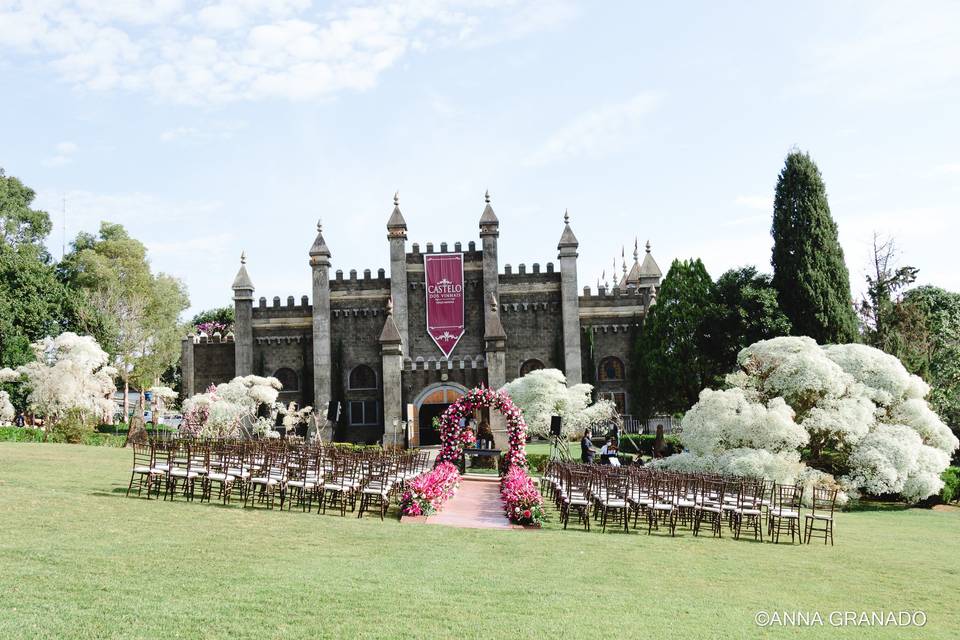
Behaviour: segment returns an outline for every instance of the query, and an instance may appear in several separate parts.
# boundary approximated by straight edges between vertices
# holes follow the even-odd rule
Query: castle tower
[[[497,249],[499,232],[499,221],[490,204],[490,198],[488,190],[485,194],[485,207],[479,222],[482,249],[483,285],[484,295],[488,300],[491,295],[499,299],[499,270]],[[490,307],[486,304],[484,325],[485,333],[490,333],[492,320]],[[493,388],[500,388],[494,386],[493,380],[488,383]]]
[[[383,447],[404,445],[404,434],[401,426],[403,418],[402,411],[402,378],[403,360],[402,337],[395,320],[392,298],[387,305],[387,315],[379,339],[381,349],[383,402],[384,435],[382,443]]]
[[[235,376],[244,376],[252,374],[253,362],[252,311],[254,286],[245,267],[246,261],[245,253],[241,254],[241,265],[232,286],[234,292],[235,318],[234,326],[235,342]]]
[[[402,345],[408,345],[407,294],[407,279],[405,242],[407,238],[407,226],[399,208],[398,192],[394,196],[394,209],[387,223],[387,236],[390,247],[390,264],[391,294],[393,302],[393,319],[402,340]]]
[[[487,368],[488,386],[496,391],[506,383],[506,335],[500,317],[496,295],[488,294],[489,305],[487,305],[487,322],[484,339]],[[509,446],[509,439],[504,416],[496,411],[491,411],[489,417],[491,430],[497,447],[506,450]]]
[[[316,238],[309,252],[312,275],[313,375],[314,385],[314,406],[319,416],[323,414],[331,397],[331,336],[329,270],[331,254],[322,235],[322,223],[318,221]]]
[[[561,294],[565,376],[569,385],[580,384],[582,380],[579,305],[579,299],[577,277],[577,251],[579,244],[569,224],[569,215],[565,211],[564,218],[565,226],[558,245],[561,276]]]

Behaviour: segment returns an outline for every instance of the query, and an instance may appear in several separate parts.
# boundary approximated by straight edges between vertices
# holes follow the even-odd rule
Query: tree
[[[902,359],[910,371],[924,378],[931,385],[930,404],[956,432],[960,434],[960,293],[950,292],[931,286],[921,286],[907,292],[895,307],[890,332],[892,347]]]
[[[916,280],[918,269],[910,266],[896,266],[898,254],[893,238],[881,238],[876,232],[873,237],[871,271],[866,277],[867,290],[861,301],[858,311],[860,316],[864,339],[867,344],[895,354],[895,339],[891,330],[897,305],[902,291]]]
[[[851,298],[849,275],[838,239],[837,227],[831,215],[825,187],[819,169],[807,153],[792,151],[787,157],[776,186],[772,227],[774,243],[772,253],[773,277],[772,284],[777,291],[779,304],[789,320],[796,335],[808,336],[821,343],[844,343],[857,341],[857,322]]]
[[[239,435],[245,425],[258,434],[276,437],[280,434],[271,429],[274,423],[271,418],[258,417],[261,407],[267,407],[274,418],[282,406],[276,402],[282,386],[277,378],[251,375],[237,378],[190,397],[183,402],[183,421],[180,428],[181,432],[194,436],[209,437],[231,437]]]
[[[943,484],[940,476],[960,442],[924,400],[930,389],[919,377],[910,374],[897,358],[864,344],[818,345],[808,337],[781,337],[752,344],[738,355],[739,371],[727,377],[726,390],[704,389],[697,404],[683,418],[681,440],[688,451],[664,460],[663,465],[672,469],[699,470],[764,477],[784,483],[840,487],[850,493],[899,494],[909,501],[921,500],[939,491]]]
[[[592,385],[582,383],[568,387],[564,373],[555,369],[539,369],[531,372],[506,384],[503,388],[518,407],[523,411],[528,433],[546,438],[550,437],[551,416],[561,415],[562,436],[569,437],[588,428],[600,428],[618,420],[615,404],[608,400],[600,400],[595,403],[591,402]]]
[[[227,306],[203,311],[196,314],[190,322],[190,326],[201,332],[211,335],[216,331],[225,334],[231,329],[235,321],[235,308]]]
[[[15,367],[26,363],[34,358],[32,343],[46,336],[57,335],[67,330],[99,336],[98,330],[102,324],[101,318],[88,306],[80,293],[64,285],[58,278],[50,256],[43,243],[52,227],[48,213],[31,207],[36,193],[15,177],[7,176],[0,168],[0,366]],[[14,400],[19,403],[24,397],[19,396]]]
[[[719,371],[732,371],[736,366],[738,353],[744,348],[758,341],[789,334],[791,329],[790,322],[779,307],[776,290],[772,287],[770,275],[759,273],[756,267],[749,266],[724,272],[715,282],[714,311],[716,315],[708,320],[713,338],[708,345]]]
[[[720,371],[709,346],[714,337],[710,320],[717,317],[714,285],[700,259],[674,260],[662,283],[656,301],[648,313],[636,345],[637,374],[634,381],[634,395],[642,414],[650,415],[654,411],[676,412],[685,410],[695,403],[700,390],[717,382]]]
[[[66,332],[54,338],[48,337],[32,345],[36,359],[18,368],[18,372],[25,377],[25,383],[29,392],[27,397],[31,410],[54,424],[58,423],[71,411],[79,412],[81,421],[85,423],[89,419],[103,420],[112,413],[113,402],[111,397],[115,390],[113,379],[118,371],[109,365],[109,356],[91,336],[80,336],[71,332]]]
[[[128,416],[130,384],[144,388],[158,383],[160,377],[179,357],[179,339],[182,329],[178,323],[179,315],[189,304],[185,287],[180,281],[164,274],[152,275],[146,256],[146,249],[142,243],[130,237],[122,225],[102,222],[98,236],[86,233],[78,234],[71,251],[60,264],[59,269],[63,279],[83,291],[94,308],[108,321],[107,332],[109,339],[107,346],[124,384],[123,414]]]

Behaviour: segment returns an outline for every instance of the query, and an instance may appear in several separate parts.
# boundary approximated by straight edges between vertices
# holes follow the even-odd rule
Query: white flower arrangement
[[[780,482],[798,482],[807,487],[826,486],[841,489],[840,501],[861,491],[873,494],[897,493],[910,502],[921,500],[941,490],[940,476],[960,442],[924,400],[929,388],[919,377],[909,374],[896,357],[863,345],[832,345],[822,348],[809,338],[783,337],[756,343],[742,350],[737,359],[741,369],[727,377],[728,390],[705,390],[683,419],[681,440],[688,451],[657,462],[667,468],[688,471],[702,470],[764,477]],[[846,473],[839,479],[801,463],[799,451],[815,438],[820,445],[833,451]]]

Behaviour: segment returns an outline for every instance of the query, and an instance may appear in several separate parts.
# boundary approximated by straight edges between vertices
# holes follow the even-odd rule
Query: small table
[[[464,448],[462,451],[460,463],[460,469],[461,473],[465,473],[466,469],[466,456],[481,457],[489,457],[493,458],[496,471],[499,475],[499,462],[502,451],[497,449]]]

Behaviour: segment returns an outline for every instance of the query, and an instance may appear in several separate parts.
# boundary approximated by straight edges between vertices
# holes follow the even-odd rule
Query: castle
[[[418,447],[440,442],[431,421],[467,389],[482,384],[495,388],[538,368],[556,368],[564,371],[569,384],[590,382],[599,396],[613,400],[624,415],[630,412],[627,387],[633,341],[647,309],[655,303],[662,275],[647,246],[642,262],[635,244],[633,265],[609,286],[599,282],[596,293],[578,287],[577,262],[579,244],[566,214],[558,245],[558,270],[553,263],[501,267],[498,257],[499,222],[488,195],[479,223],[480,243],[407,246],[407,225],[396,199],[386,226],[391,271],[331,273],[332,253],[319,226],[308,256],[312,275],[312,297],[254,300],[254,286],[243,258],[232,287],[236,318],[232,336],[187,336],[182,343],[183,393],[189,395],[242,374],[273,375],[283,383],[280,402],[314,406],[322,418],[330,400],[341,402],[342,412],[336,427],[338,437],[349,441]],[[499,416],[489,416],[497,441],[502,439]],[[447,273],[438,281],[433,273]]]

